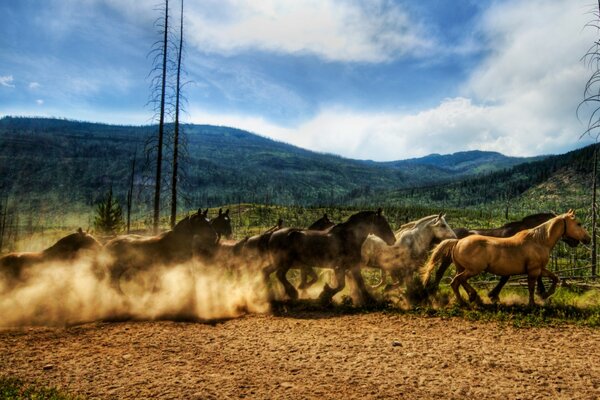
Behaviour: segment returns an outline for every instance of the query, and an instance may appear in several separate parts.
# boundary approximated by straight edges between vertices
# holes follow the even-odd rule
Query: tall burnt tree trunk
[[[154,205],[153,228],[155,234],[157,234],[159,229],[160,211],[160,202],[162,171],[162,152],[164,136],[165,97],[167,73],[167,59],[168,37],[168,0],[165,0],[164,34],[163,44],[162,65],[161,92],[159,124],[156,167],[156,176],[154,200]]]
[[[593,181],[592,186],[592,238],[591,261],[591,270],[592,276],[596,276],[597,270],[597,239],[596,235],[597,227],[597,204],[596,200],[597,196],[597,173],[598,145],[596,145],[594,149],[594,155],[592,177]]]
[[[132,161],[131,173],[128,192],[127,197],[127,222],[126,231],[128,235],[130,232],[131,213],[133,193],[136,162],[137,150],[134,154]]]
[[[174,125],[172,173],[171,202],[171,217],[170,222],[171,228],[175,227],[177,210],[177,194],[178,172],[179,140],[179,132],[180,92],[181,86],[180,82],[181,74],[181,65],[183,45],[183,17],[184,1],[182,0],[181,1],[180,30],[177,67],[176,86],[175,120]]]

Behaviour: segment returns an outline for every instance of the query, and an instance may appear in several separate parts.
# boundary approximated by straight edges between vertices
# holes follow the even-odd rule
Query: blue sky
[[[511,155],[532,155],[564,152],[590,142],[579,138],[586,125],[575,116],[589,71],[580,59],[594,41],[594,30],[584,29],[593,3],[586,0],[509,0],[505,1],[391,0],[185,0],[187,99],[186,122],[234,126],[314,150],[362,159],[391,160],[473,149],[495,150]],[[151,62],[147,55],[154,41],[160,39],[152,22],[159,16],[153,0],[7,0],[0,3],[0,115],[35,115],[124,124],[145,124],[151,122],[153,111],[148,105]],[[179,0],[170,0],[173,15],[179,9]]]

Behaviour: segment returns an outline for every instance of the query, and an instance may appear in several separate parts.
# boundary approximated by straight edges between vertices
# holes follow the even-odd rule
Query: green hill
[[[528,160],[487,152],[463,152],[447,156],[433,155],[418,159],[389,162],[353,160],[329,154],[316,153],[241,130],[225,127],[202,125],[183,125],[187,143],[182,188],[189,206],[207,206],[245,202],[311,205],[316,204],[335,204],[361,198],[368,199],[372,194],[394,189],[431,185],[484,171],[496,170]],[[153,166],[145,162],[143,149],[146,139],[154,135],[156,126],[121,126],[56,119],[3,117],[0,121],[0,187],[3,197],[17,198],[24,208],[52,210],[66,208],[85,208],[94,204],[111,185],[115,194],[123,200],[125,196],[133,154],[137,150],[137,170],[135,180],[136,203],[143,205],[151,204]],[[166,167],[165,177],[170,176]]]

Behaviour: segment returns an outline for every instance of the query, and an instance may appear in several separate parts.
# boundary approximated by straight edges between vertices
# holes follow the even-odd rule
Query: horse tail
[[[435,269],[437,264],[443,261],[452,259],[452,251],[460,239],[446,239],[436,246],[426,263],[421,269],[421,281],[428,290],[435,290],[440,282],[437,278],[435,282],[431,283],[430,282],[432,274]],[[438,271],[436,276],[441,277],[450,264],[449,262],[444,262],[442,266],[443,270]]]

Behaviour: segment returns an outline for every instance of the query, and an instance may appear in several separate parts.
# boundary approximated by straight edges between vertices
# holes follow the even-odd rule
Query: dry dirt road
[[[92,398],[158,398],[211,399],[242,398],[273,399],[337,398],[344,399],[428,399],[492,399],[543,398],[562,399],[600,399],[600,330],[573,327],[522,329],[456,319],[428,318],[375,312],[357,315],[300,312],[287,316],[251,315],[211,325],[170,321],[93,323],[67,328],[32,328],[0,331],[0,375],[32,380],[60,387],[68,392]]]

